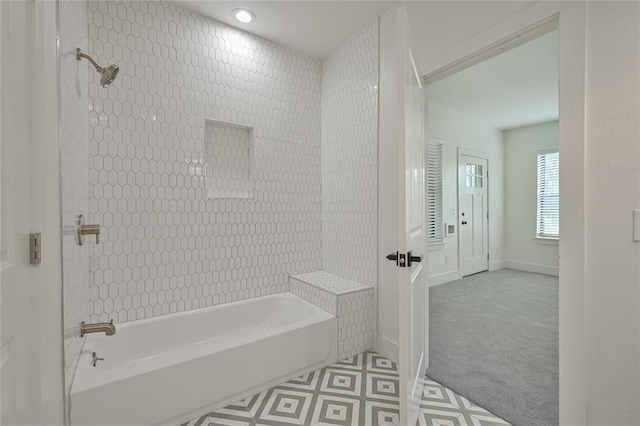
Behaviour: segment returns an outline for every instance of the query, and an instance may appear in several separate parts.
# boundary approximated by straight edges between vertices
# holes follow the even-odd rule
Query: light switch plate
[[[634,224],[634,241],[639,242],[640,242],[640,209],[635,209],[633,214],[634,218],[633,222]]]

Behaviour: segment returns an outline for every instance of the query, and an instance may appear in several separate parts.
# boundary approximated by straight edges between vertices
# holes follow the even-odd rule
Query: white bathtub
[[[247,396],[295,376],[337,361],[337,321],[335,317],[290,293],[284,293],[224,305],[117,325],[117,333],[112,336],[93,334],[87,338],[75,377],[71,395],[71,420],[73,425],[94,424],[106,425],[115,424],[148,425],[177,423]],[[92,367],[93,352],[105,360]]]

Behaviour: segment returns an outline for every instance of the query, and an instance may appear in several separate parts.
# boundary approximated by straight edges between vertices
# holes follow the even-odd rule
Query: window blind
[[[428,144],[427,157],[427,221],[428,243],[434,243],[443,242],[443,237],[444,229],[442,209],[442,143],[430,139]]]
[[[559,238],[559,152],[547,152],[537,154],[537,220],[536,235],[540,238]]]

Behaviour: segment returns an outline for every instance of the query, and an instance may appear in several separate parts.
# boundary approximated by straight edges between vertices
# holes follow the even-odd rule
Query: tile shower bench
[[[344,359],[373,348],[375,333],[375,311],[373,287],[334,275],[324,271],[317,271],[308,273],[290,276],[290,291],[294,294],[315,305],[338,318],[338,359]]]

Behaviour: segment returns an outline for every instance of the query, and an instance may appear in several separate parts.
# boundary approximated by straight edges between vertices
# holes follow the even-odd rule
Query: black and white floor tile
[[[399,384],[396,364],[374,352],[368,351],[279,385],[188,422],[181,426],[279,426],[294,425],[325,426],[400,426],[399,411]],[[424,386],[419,425],[437,426],[452,425],[495,426],[509,424],[437,383],[427,379]]]

